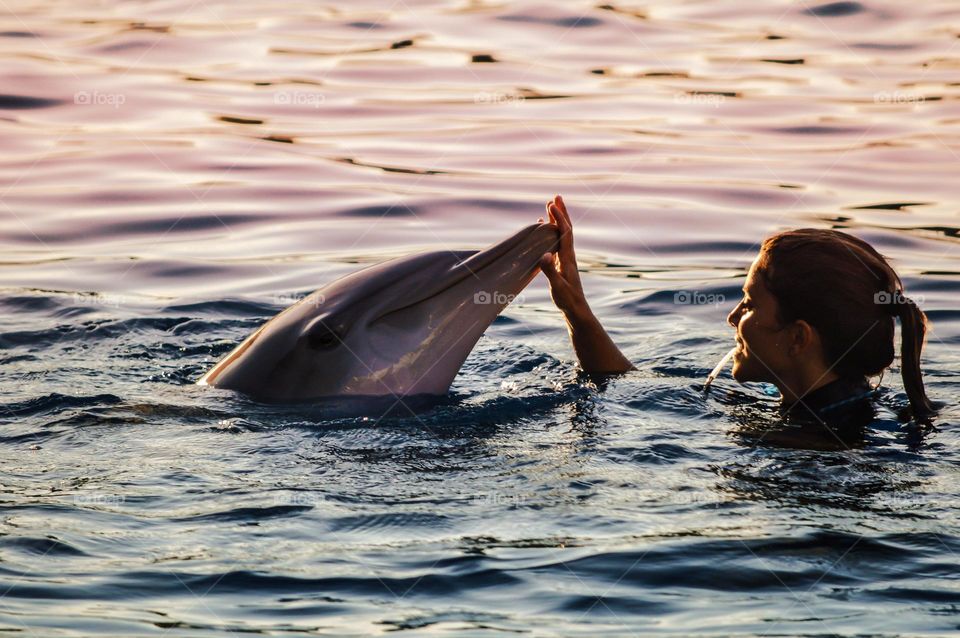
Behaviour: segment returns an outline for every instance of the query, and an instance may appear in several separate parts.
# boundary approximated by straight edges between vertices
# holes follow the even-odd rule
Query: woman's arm
[[[635,369],[614,343],[590,308],[585,297],[577,268],[573,242],[572,224],[562,199],[558,194],[546,207],[549,218],[560,230],[559,250],[555,253],[545,253],[540,259],[540,268],[548,278],[552,299],[565,317],[573,348],[584,371],[592,373],[620,373]]]

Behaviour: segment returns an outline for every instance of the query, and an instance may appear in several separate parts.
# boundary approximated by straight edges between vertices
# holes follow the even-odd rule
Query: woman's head
[[[844,232],[818,229],[800,229],[781,233],[766,239],[748,274],[744,298],[727,319],[737,329],[739,350],[735,358],[734,375],[739,381],[768,381],[801,393],[838,377],[857,378],[881,374],[894,360],[894,317],[899,317],[902,323],[901,362],[905,387],[915,414],[927,414],[932,410],[923,388],[919,362],[925,331],[925,315],[903,293],[901,280],[884,258],[869,244]],[[809,387],[794,387],[801,378]]]

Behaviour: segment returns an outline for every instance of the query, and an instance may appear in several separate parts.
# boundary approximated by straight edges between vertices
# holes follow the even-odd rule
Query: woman
[[[856,421],[872,416],[869,400],[874,393],[866,378],[883,373],[894,359],[894,317],[899,318],[902,326],[901,355],[903,381],[914,416],[923,420],[934,412],[925,392],[920,369],[920,356],[926,329],[926,317],[913,301],[903,295],[902,282],[886,260],[866,242],[836,230],[802,229],[780,233],[767,239],[750,268],[743,291],[744,297],[726,319],[736,330],[737,349],[734,358],[733,376],[738,382],[759,381],[775,384],[782,396],[781,411],[788,420],[833,425]],[[585,298],[576,265],[571,222],[560,195],[547,205],[549,219],[562,231],[558,252],[542,255],[540,266],[549,281],[552,298],[565,317],[573,347],[585,373],[619,373],[634,369],[596,319]]]

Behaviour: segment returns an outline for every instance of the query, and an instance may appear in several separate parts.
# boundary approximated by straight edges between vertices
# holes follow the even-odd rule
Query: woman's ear
[[[794,321],[788,330],[788,351],[791,356],[797,356],[806,351],[813,345],[818,345],[820,341],[819,336],[815,329],[806,321],[799,319]]]

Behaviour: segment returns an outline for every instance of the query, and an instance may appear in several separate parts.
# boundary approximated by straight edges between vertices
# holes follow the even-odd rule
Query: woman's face
[[[762,276],[758,275],[756,259],[751,267],[743,289],[744,297],[726,319],[737,331],[737,349],[734,356],[733,376],[738,382],[761,381],[779,384],[780,379],[785,378],[793,363],[789,356],[786,335],[778,319],[778,308],[775,296],[766,288]]]

